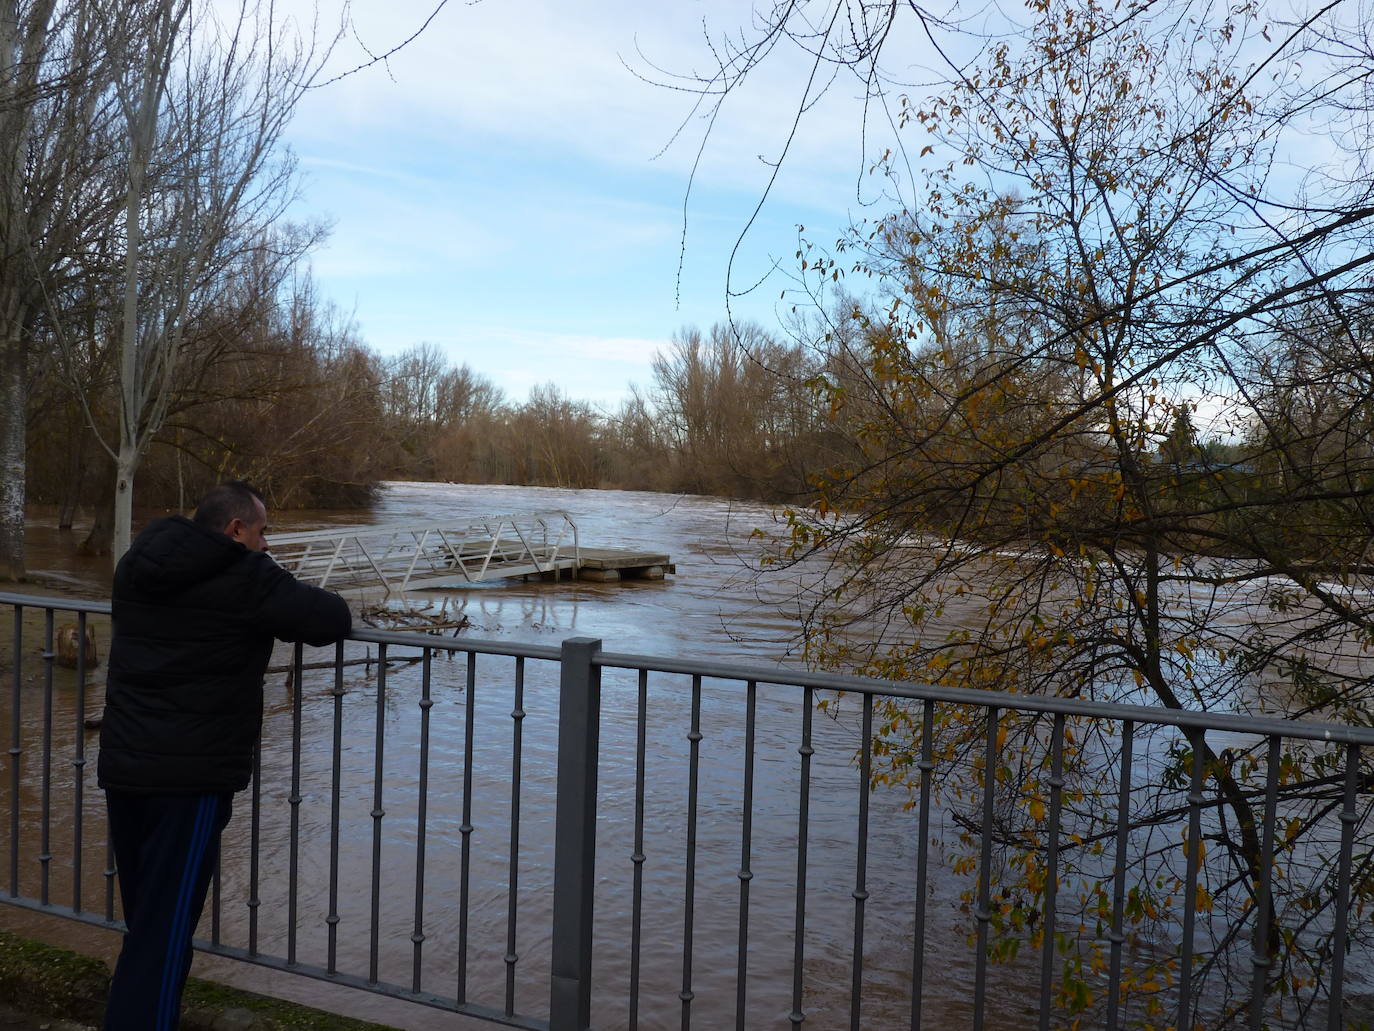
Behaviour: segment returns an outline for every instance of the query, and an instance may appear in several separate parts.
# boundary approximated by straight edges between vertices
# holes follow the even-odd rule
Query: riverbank
[[[100,1024],[111,973],[103,961],[0,930],[0,999],[5,1000],[6,1009],[0,1011],[0,1028],[52,1028],[54,1021],[68,1022],[78,1028],[92,1028]],[[184,995],[180,1028],[184,1031],[395,1031],[386,1025],[363,1021],[191,977]]]

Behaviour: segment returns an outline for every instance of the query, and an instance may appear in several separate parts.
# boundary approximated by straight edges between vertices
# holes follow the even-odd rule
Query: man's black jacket
[[[335,594],[299,583],[264,553],[252,551],[225,535],[204,529],[184,517],[174,516],[150,522],[117,566],[113,588],[113,634],[98,766],[100,787],[141,793],[189,793],[243,790],[250,780],[253,749],[261,728],[264,673],[276,638],[322,646],[345,636],[352,626],[347,604]]]

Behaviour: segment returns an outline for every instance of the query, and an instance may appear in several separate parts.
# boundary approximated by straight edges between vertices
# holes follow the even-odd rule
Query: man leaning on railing
[[[211,489],[190,519],[175,515],[149,523],[116,567],[112,602],[113,630],[98,771],[105,794],[127,928],[111,985],[104,1027],[108,1031],[166,1031],[177,1026],[182,992],[190,966],[192,939],[218,853],[220,834],[230,817],[233,793],[247,787],[262,719],[263,679],[275,638],[323,646],[346,636],[352,627],[348,605],[337,595],[299,582],[267,556],[267,512],[261,495],[246,483],[230,480]]]

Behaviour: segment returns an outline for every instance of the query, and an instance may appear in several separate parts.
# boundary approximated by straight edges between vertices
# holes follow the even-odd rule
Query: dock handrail
[[[574,573],[581,561],[581,544],[576,522],[566,510],[541,511],[386,524],[341,526],[272,536],[272,554],[283,567],[306,582],[338,590],[381,589],[391,593],[448,582],[478,583],[501,577]]]

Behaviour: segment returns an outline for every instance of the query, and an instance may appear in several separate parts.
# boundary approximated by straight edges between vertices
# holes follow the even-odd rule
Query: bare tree
[[[897,144],[873,161],[888,192],[881,215],[848,231],[829,255],[807,252],[800,273],[816,296],[855,273],[881,284],[870,302],[851,305],[826,333],[843,353],[817,385],[849,447],[815,477],[817,505],[792,509],[779,559],[827,567],[802,627],[812,660],[889,677],[1076,697],[1141,698],[1163,707],[1310,715],[1368,724],[1374,709],[1374,680],[1360,657],[1374,631],[1365,563],[1374,522],[1374,467],[1370,460],[1368,302],[1374,270],[1374,198],[1370,170],[1370,8],[1358,0],[1293,11],[1278,5],[1032,0],[1028,17],[976,42],[977,55],[947,61],[947,81],[922,96],[884,69],[920,59],[890,48],[908,18],[933,27],[920,5],[836,0],[769,5],[748,41],[720,49],[720,73],[697,85],[708,105],[729,97],[779,45],[797,44],[818,70],[794,108],[799,120],[834,74],[857,74],[869,114],[886,111]],[[1159,893],[1182,859],[1174,843],[1131,853],[1142,934],[1170,935],[1183,912],[1213,911],[1206,1004],[1238,1024],[1245,1014],[1234,974],[1247,969],[1261,855],[1256,804],[1266,776],[1251,745],[1228,748],[1192,732],[1164,747],[1147,783],[1157,800],[1193,766],[1220,831],[1201,895]],[[1274,961],[1266,973],[1285,1020],[1309,1022],[1327,994],[1333,871],[1322,836],[1333,822],[1332,751],[1291,749],[1283,782],[1293,830],[1280,849],[1287,882],[1266,913]],[[995,835],[1009,872],[990,919],[1007,947],[1050,933],[1027,919],[1045,885],[1042,788],[1050,768],[1042,726],[1032,715],[1003,716],[1009,774],[961,762],[988,727],[952,711],[936,747],[956,764],[942,782],[957,820],[984,804],[967,786],[1001,778],[1014,789]],[[1074,832],[1080,843],[1101,841],[1108,769],[1124,760],[1120,740],[1091,739],[1073,760]],[[879,714],[879,783],[912,786],[918,712],[896,705]],[[1229,415],[1240,458],[1214,467],[1179,411],[1209,406]],[[1070,849],[1058,873],[1083,882],[1078,915],[1086,926],[1104,914],[1091,847]],[[1152,1024],[1179,956],[1165,948],[1140,966],[1155,975],[1130,986]],[[1371,888],[1367,806],[1351,918],[1362,937]],[[1105,995],[1076,976],[1067,1016],[1092,1020]],[[1172,817],[1158,804],[1135,819],[1146,839]],[[1088,970],[1102,939],[1076,943]],[[952,37],[931,32],[925,54],[939,54]]]
[[[228,5],[202,0],[136,0],[121,5],[96,0],[0,0],[0,578],[23,575],[27,392],[36,368],[57,367],[32,360],[37,351],[60,355],[62,373],[92,432],[116,469],[110,480],[120,511],[118,539],[127,540],[133,474],[167,413],[189,344],[188,328],[235,290],[236,253],[265,245],[292,189],[291,161],[281,145],[282,132],[304,91],[389,61],[432,23],[447,1],[438,0],[419,27],[392,46],[367,48],[367,59],[330,78],[321,73],[332,42],[317,47],[314,37],[295,37],[269,0],[246,0]],[[111,339],[118,340],[120,383],[117,428],[111,429],[88,373],[91,358],[104,365]],[[114,304],[91,323],[83,297],[115,298]],[[340,12],[341,29],[349,23],[346,3]]]
[[[676,336],[668,352],[656,354],[652,364],[654,383],[652,400],[662,435],[671,443],[676,489],[750,497],[793,497],[806,490],[804,469],[818,424],[812,392],[807,382],[816,371],[815,359],[803,346],[782,344],[754,323],[716,324],[706,335],[689,327]]]
[[[25,415],[31,356],[48,297],[61,292],[61,281],[79,271],[73,257],[90,244],[88,229],[107,216],[109,196],[103,189],[109,155],[102,147],[105,125],[113,115],[108,93],[113,69],[106,43],[120,38],[123,24],[106,5],[54,0],[7,0],[0,8],[0,578],[19,579],[24,573]]]
[[[145,449],[165,421],[180,361],[186,354],[187,328],[199,312],[214,308],[234,286],[234,272],[242,253],[267,244],[271,229],[281,221],[295,188],[294,164],[282,137],[297,105],[319,73],[328,49],[318,50],[313,41],[289,37],[270,3],[243,2],[232,18],[220,23],[211,5],[193,5],[192,0],[148,0],[137,8],[138,30],[117,92],[127,131],[119,440],[114,449],[116,469],[113,555],[116,562],[130,541],[134,477]]]

